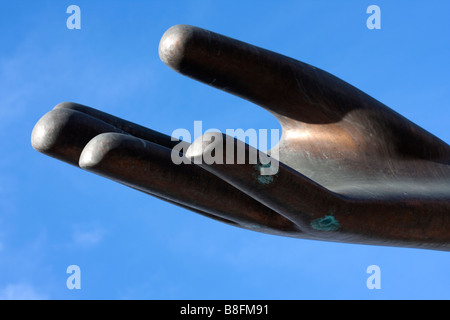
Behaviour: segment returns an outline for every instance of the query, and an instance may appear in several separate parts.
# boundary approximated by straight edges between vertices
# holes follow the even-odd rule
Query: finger
[[[104,122],[84,113],[69,109],[54,109],[43,116],[36,124],[33,129],[31,137],[31,143],[34,149],[42,153],[73,165],[78,166],[79,157],[84,147],[92,138],[101,133],[106,132],[124,132],[114,126]]]
[[[64,102],[55,106],[54,110],[60,109],[73,110],[83,113],[102,121],[120,130],[110,132],[125,132],[137,137],[166,147],[171,148],[180,143],[179,140],[159,132],[109,114],[96,109],[72,102]]]
[[[267,156],[243,142],[220,133],[207,133],[194,141],[186,153],[186,157],[201,167],[229,183],[276,212],[297,224],[303,232],[317,236],[329,236],[333,234],[336,240],[335,232],[340,231],[338,216],[344,204],[344,200],[316,183],[274,159]],[[242,159],[239,154],[245,153],[245,162],[238,163],[238,159]]]
[[[177,72],[195,79],[253,102],[277,114],[310,123],[324,123],[335,122],[343,117],[343,115],[353,108],[362,108],[361,97],[366,95],[347,83],[324,71],[286,56],[234,39],[203,29],[187,25],[176,25],[167,30],[160,41],[159,54],[162,61]]]
[[[66,102],[57,105],[55,108],[46,114],[37,122],[32,131],[31,140],[32,145],[37,151],[66,162],[73,165],[78,166],[79,157],[83,148],[92,138],[101,133],[110,132],[127,133],[157,144],[171,148],[178,145],[179,149],[186,150],[189,144],[161,133],[95,109],[75,103]]]
[[[234,222],[245,228],[262,232],[294,236],[294,232],[298,231],[293,223],[262,205],[248,196],[200,168],[191,164],[183,164],[175,165],[172,159],[172,150],[150,142],[127,135],[115,133],[105,133],[97,136],[88,143],[81,154],[79,164],[81,168],[135,188],[190,208]]]

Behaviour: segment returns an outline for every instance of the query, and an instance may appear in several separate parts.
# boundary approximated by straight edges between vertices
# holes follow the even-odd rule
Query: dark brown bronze
[[[273,175],[261,175],[261,168],[267,166],[261,157],[257,163],[218,163],[208,164],[201,160],[212,146],[224,146],[224,159],[229,151],[225,146],[230,140],[237,150],[245,150],[246,159],[256,156],[267,157],[242,141],[217,133],[208,133],[190,144],[184,142],[183,154],[186,164],[175,165],[171,159],[172,150],[179,142],[166,135],[88,107],[73,103],[62,103],[41,118],[32,132],[32,145],[38,151],[211,218],[236,226],[256,231],[292,237],[352,243],[446,250],[450,250],[450,147],[444,142],[358,89],[322,70],[282,55],[202,29],[185,25],[178,25],[169,29],[162,37],[159,49],[161,60],[177,72],[250,101],[270,111],[279,121],[283,131],[279,145],[269,152],[270,166],[279,168]]]

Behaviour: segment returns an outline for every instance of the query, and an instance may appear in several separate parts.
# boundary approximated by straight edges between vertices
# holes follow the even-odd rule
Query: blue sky
[[[450,139],[450,93],[448,80],[450,48],[448,15],[450,3],[442,1],[201,1],[97,1],[27,1],[2,2],[0,14],[0,128],[2,133],[0,167],[0,299],[450,299],[450,254],[438,251],[341,244],[278,237],[231,227],[208,219],[38,153],[31,147],[30,138],[33,127],[39,118],[60,102],[71,101],[87,105],[168,134],[179,127],[193,130],[194,121],[201,120],[204,128],[272,129],[280,126],[269,113],[247,102],[177,74],[162,63],[158,55],[158,43],[165,30],[179,23],[195,25],[281,53],[328,71],[366,92],[448,143]],[[73,3],[81,8],[81,30],[68,30],[66,8]],[[381,30],[368,30],[366,8],[373,3],[381,8]],[[66,288],[67,267],[74,264],[81,268],[81,290]],[[368,290],[366,268],[377,264],[381,271],[381,290]]]

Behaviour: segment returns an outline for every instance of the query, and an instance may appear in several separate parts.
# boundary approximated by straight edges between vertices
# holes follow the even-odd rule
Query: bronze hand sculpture
[[[177,72],[255,103],[271,112],[280,122],[283,133],[275,152],[269,151],[270,165],[276,164],[277,170],[273,175],[261,177],[261,158],[257,164],[207,163],[200,161],[209,147],[232,142],[236,148],[245,150],[247,158],[260,152],[243,142],[220,134],[208,133],[190,145],[185,141],[182,155],[187,163],[175,164],[171,159],[172,150],[179,142],[166,135],[88,107],[73,103],[62,103],[41,118],[32,132],[32,145],[36,150],[190,210],[232,225],[261,232],[300,238],[353,243],[450,250],[450,149],[447,144],[356,88],[324,71],[285,56],[192,26],[178,25],[167,30],[160,42],[159,53],[162,61]]]

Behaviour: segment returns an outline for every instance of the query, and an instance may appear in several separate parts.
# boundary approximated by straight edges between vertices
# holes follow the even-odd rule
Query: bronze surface
[[[186,25],[177,25],[166,31],[160,42],[159,53],[162,61],[174,70],[184,75],[252,102],[270,111],[281,124],[282,134],[280,142],[270,154],[280,155],[272,161],[280,166],[274,176],[260,176],[257,164],[195,164],[194,160],[202,158],[212,136],[227,142],[228,137],[216,134],[206,134],[191,145],[186,144],[184,156],[194,163],[177,165],[171,161],[172,148],[178,143],[166,135],[88,107],[73,103],[62,103],[41,118],[32,131],[32,145],[38,151],[201,214],[238,227],[284,236],[340,242],[446,250],[450,250],[450,147],[444,142],[360,90],[324,71],[291,58],[199,28]],[[245,149],[248,156],[258,151],[235,138],[236,147]]]

